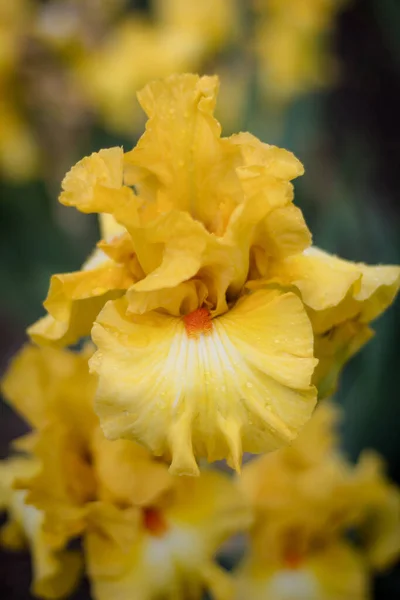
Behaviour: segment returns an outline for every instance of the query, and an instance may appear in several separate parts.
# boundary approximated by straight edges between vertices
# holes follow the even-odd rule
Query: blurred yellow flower
[[[77,577],[79,565],[77,556],[68,554],[68,562],[62,563],[67,543],[78,535],[82,536],[85,560],[94,598],[104,600],[114,597],[131,599],[133,591],[139,600],[151,600],[159,597],[160,592],[181,599],[189,592],[195,597],[203,587],[209,587],[218,599],[229,598],[232,591],[229,578],[212,560],[220,544],[232,534],[248,526],[250,519],[249,510],[241,494],[227,476],[207,471],[199,479],[175,478],[169,474],[167,466],[151,457],[146,450],[132,442],[106,440],[99,429],[92,406],[96,380],[88,371],[87,364],[90,348],[81,354],[55,349],[26,346],[13,361],[3,383],[4,396],[34,428],[28,439],[16,441],[32,454],[33,465],[28,469],[13,469],[19,458],[0,465],[0,502],[9,511],[11,519],[3,535],[3,541],[11,546],[17,538],[16,525],[27,538],[33,552],[35,593],[45,598],[57,598],[69,592]],[[13,482],[17,490],[11,490]]]
[[[45,305],[50,314],[29,330],[32,338],[39,342],[71,340],[89,332],[94,319],[93,338],[99,349],[90,364],[99,375],[96,409],[109,439],[128,437],[144,443],[153,453],[171,459],[173,473],[199,474],[195,458],[204,457],[211,461],[226,457],[239,470],[243,450],[258,452],[270,450],[290,441],[309,417],[315,404],[315,390],[310,384],[314,367],[312,330],[305,309],[294,293],[270,288],[247,294],[243,287],[252,270],[253,254],[276,259],[304,250],[312,240],[300,210],[293,205],[293,186],[289,181],[303,172],[302,164],[288,151],[264,144],[248,133],[222,139],[220,126],[214,116],[218,79],[185,74],[147,85],[138,97],[149,118],[146,130],[135,149],[124,155],[120,148],[101,151],[78,163],[65,178],[60,201],[84,212],[109,213],[125,230],[99,247],[111,259],[75,274],[54,277]],[[102,277],[102,270],[127,274],[123,281]],[[106,303],[111,294],[122,296],[119,300]],[[105,304],[99,316],[92,314]]]
[[[37,465],[34,459],[28,458],[13,458],[0,462],[0,510],[8,512],[8,521],[2,527],[0,531],[0,544],[10,550],[19,550],[29,546],[32,556],[32,562],[34,570],[34,579],[31,589],[33,595],[51,600],[69,595],[77,583],[81,575],[82,567],[80,556],[77,552],[51,547],[48,543],[43,525],[43,513],[32,506],[26,504],[26,492],[14,490],[14,486],[19,478],[31,477],[37,470]]]
[[[135,100],[137,91],[151,79],[164,77],[175,72],[196,71],[201,70],[205,59],[216,51],[226,42],[234,37],[237,26],[237,12],[234,0],[203,0],[195,3],[178,0],[156,0],[152,5],[152,19],[147,19],[134,12],[128,15],[109,31],[102,42],[84,56],[77,68],[79,84],[92,106],[97,110],[107,127],[124,134],[135,132],[142,126],[143,117]]]
[[[154,7],[155,14],[161,27],[178,31],[186,32],[189,36],[198,40],[199,47],[202,47],[203,55],[219,48],[225,43],[233,39],[238,27],[238,6],[236,0],[204,0],[200,2],[188,2],[184,0],[154,0]]]
[[[2,175],[7,178],[13,180],[25,180],[30,178],[36,173],[39,162],[39,153],[36,141],[34,135],[27,122],[15,107],[15,100],[9,97],[5,89],[5,85],[0,80],[0,170]]]
[[[36,171],[38,164],[38,148],[30,126],[19,107],[19,85],[15,76],[21,55],[21,48],[30,22],[34,14],[34,4],[29,0],[14,0],[10,2],[2,2],[0,8],[0,171],[2,175],[10,179],[26,179],[31,177]]]
[[[385,568],[400,555],[400,491],[385,478],[379,458],[369,453],[364,453],[356,466],[351,466],[340,452],[334,426],[337,420],[337,412],[330,404],[322,404],[292,446],[270,455],[257,459],[244,468],[240,484],[255,509],[255,520],[251,535],[250,554],[238,573],[238,587],[237,598],[250,597],[256,600],[267,597],[273,600],[327,600],[333,598],[340,600],[354,599],[365,600],[369,598],[370,574],[373,569]],[[357,544],[350,539],[358,539]]]
[[[13,0],[13,2],[2,2],[0,8],[0,82],[4,75],[12,73],[14,65],[18,58],[20,50],[19,45],[21,32],[24,32],[32,17],[34,4],[31,0]]]
[[[320,87],[330,82],[336,75],[335,62],[328,49],[329,37],[334,24],[334,19],[344,4],[344,0],[255,0],[256,14],[256,50],[260,66],[260,83],[266,95],[274,101],[285,102],[306,91]]]

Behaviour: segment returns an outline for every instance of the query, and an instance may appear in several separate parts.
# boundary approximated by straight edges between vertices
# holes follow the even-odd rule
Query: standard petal
[[[133,194],[131,189],[123,185],[123,172],[124,154],[122,148],[109,148],[84,158],[73,167],[65,177],[62,183],[62,192],[58,201],[67,206],[73,206],[85,213],[112,213],[113,203],[122,203],[130,200]]]
[[[135,174],[132,180],[128,177],[128,183],[136,185],[140,195],[141,187],[137,169],[141,171],[140,179],[156,178],[158,184],[155,202],[164,212],[173,208],[191,213],[192,217],[202,222],[208,230],[219,234],[223,232],[230,214],[241,198],[241,191],[234,167],[240,164],[240,152],[236,147],[220,137],[221,129],[213,114],[215,106],[218,83],[217,77],[199,77],[195,75],[174,75],[166,79],[148,84],[138,95],[139,101],[149,117],[146,131],[134,149],[126,155],[127,168]]]
[[[239,146],[246,166],[262,166],[265,173],[277,179],[289,181],[298,177],[304,174],[304,168],[301,162],[291,152],[281,148],[261,142],[258,138],[248,132],[244,132],[231,136],[229,139],[231,143]]]
[[[235,275],[234,248],[206,231],[202,224],[193,220],[189,214],[171,211],[159,217],[146,227],[137,229],[132,233],[137,256],[147,276],[131,286],[127,293],[129,308],[132,313],[159,308],[163,308],[170,314],[178,316],[190,307],[194,310],[202,305],[204,300],[214,314],[222,312],[227,309],[226,292]],[[196,281],[188,281],[195,277]]]
[[[290,180],[304,173],[301,163],[291,153],[279,148],[262,143],[252,135],[243,133],[231,137],[230,142],[240,148],[244,164],[236,169],[243,192],[243,201],[232,214],[225,233],[225,239],[239,248],[235,261],[237,265],[237,276],[233,284],[234,291],[240,290],[247,278],[252,254],[256,253],[259,263],[257,277],[264,274],[263,272],[271,257],[280,258],[302,251],[311,244],[311,236],[300,210],[292,204],[294,193]]]
[[[135,439],[147,446],[157,455],[164,455],[173,459],[171,468],[174,473],[198,474],[195,458],[205,456],[211,461],[227,457],[236,469],[240,468],[243,451],[261,452],[274,449],[294,438],[311,414],[315,403],[315,391],[310,382],[315,365],[311,326],[301,303],[295,295],[261,291],[245,298],[231,311],[209,322],[207,331],[196,336],[196,327],[202,324],[201,315],[182,319],[154,313],[138,316],[126,314],[126,304],[123,300],[107,303],[91,333],[98,349],[91,362],[91,369],[99,374],[96,409],[107,437],[111,439],[126,438]]]

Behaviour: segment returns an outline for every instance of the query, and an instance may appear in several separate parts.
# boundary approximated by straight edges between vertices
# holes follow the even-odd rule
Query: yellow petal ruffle
[[[159,208],[164,211],[173,208],[188,212],[196,219],[202,222],[208,230],[220,235],[223,231],[230,214],[241,198],[239,185],[234,168],[239,164],[240,156],[238,149],[227,140],[220,137],[221,129],[213,114],[215,108],[218,83],[217,77],[199,77],[195,75],[175,76],[148,84],[138,95],[139,100],[149,118],[146,131],[134,149],[125,156],[128,167],[140,170],[142,179],[156,178],[157,192],[156,201]],[[138,186],[139,196],[141,187],[139,182]]]
[[[212,331],[195,339],[188,334],[183,320],[154,312],[139,316],[125,314],[126,305],[123,300],[107,303],[91,333],[98,349],[91,362],[91,369],[99,374],[96,409],[107,437],[117,439],[122,437],[135,439],[149,447],[154,454],[171,457],[173,473],[198,474],[195,457],[206,457],[211,461],[228,456],[232,465],[239,470],[243,451],[260,452],[273,449],[292,439],[309,417],[315,404],[315,390],[309,385],[315,364],[313,357],[311,328],[303,307],[295,295],[268,291],[261,291],[240,300],[236,307],[211,322]]]

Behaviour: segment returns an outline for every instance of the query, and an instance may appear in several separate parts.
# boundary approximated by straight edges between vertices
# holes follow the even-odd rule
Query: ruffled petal
[[[123,185],[123,174],[124,154],[122,148],[116,147],[100,151],[82,159],[71,169],[62,182],[62,192],[58,201],[67,206],[73,206],[85,213],[111,213],[113,203],[118,203],[129,201],[133,195],[133,190]]]
[[[243,132],[229,137],[231,143],[239,146],[243,157],[245,166],[257,167],[261,167],[264,174],[282,181],[290,181],[304,174],[304,168],[301,162],[289,151],[262,142],[255,136],[247,132]]]
[[[127,169],[130,168],[131,177],[127,174],[128,183],[136,185],[140,195],[142,181],[151,178],[157,180],[157,194],[154,200],[161,211],[176,209],[189,212],[194,218],[202,222],[208,230],[219,234],[223,232],[230,214],[241,198],[241,192],[234,167],[240,163],[240,153],[236,147],[220,137],[221,129],[213,114],[215,107],[218,84],[217,77],[199,77],[195,75],[174,75],[164,80],[150,83],[138,94],[139,100],[149,118],[146,131],[134,149],[126,155]]]
[[[271,450],[291,440],[311,415],[315,402],[315,390],[310,384],[314,367],[312,330],[302,304],[295,295],[268,291],[260,291],[243,299],[229,312],[207,323],[198,322],[206,327],[205,334],[196,335],[196,313],[193,321],[195,330],[192,336],[190,321],[155,313],[139,316],[126,314],[126,305],[123,300],[107,303],[91,333],[98,349],[91,362],[91,369],[99,374],[96,409],[107,437],[117,439],[122,437],[135,439],[147,446],[155,455],[164,455],[172,459],[172,473],[198,474],[195,457],[205,456],[211,461],[225,457],[239,470],[243,451],[260,452]]]
[[[237,278],[232,287],[239,291],[248,276],[251,255],[255,252],[258,259],[258,278],[262,274],[269,262],[270,257],[280,258],[302,251],[311,244],[311,236],[300,210],[292,204],[293,196],[293,186],[289,181],[305,172],[302,165],[291,153],[279,148],[262,143],[252,135],[243,133],[231,137],[230,141],[241,150],[244,164],[236,169],[243,192],[243,203],[236,208],[232,214],[224,238],[238,248],[238,255],[235,259],[237,266]]]
[[[162,215],[146,227],[135,230],[134,235],[136,253],[147,276],[131,286],[127,294],[130,312],[139,313],[158,308],[163,308],[170,314],[177,316],[188,310],[199,308],[205,300],[214,313],[220,313],[227,309],[226,298],[226,291],[234,276],[235,270],[232,247],[207,232],[201,223],[195,221],[186,213],[171,211],[165,215]],[[188,280],[196,277],[197,283]]]

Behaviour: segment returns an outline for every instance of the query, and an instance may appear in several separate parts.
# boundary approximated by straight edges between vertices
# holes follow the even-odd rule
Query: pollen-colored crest
[[[151,535],[157,537],[162,537],[168,530],[168,526],[163,515],[161,511],[152,507],[148,507],[143,510],[143,523],[146,530]]]
[[[186,332],[188,337],[195,338],[202,334],[207,334],[211,332],[213,327],[210,312],[205,308],[200,308],[196,310],[183,317]]]

